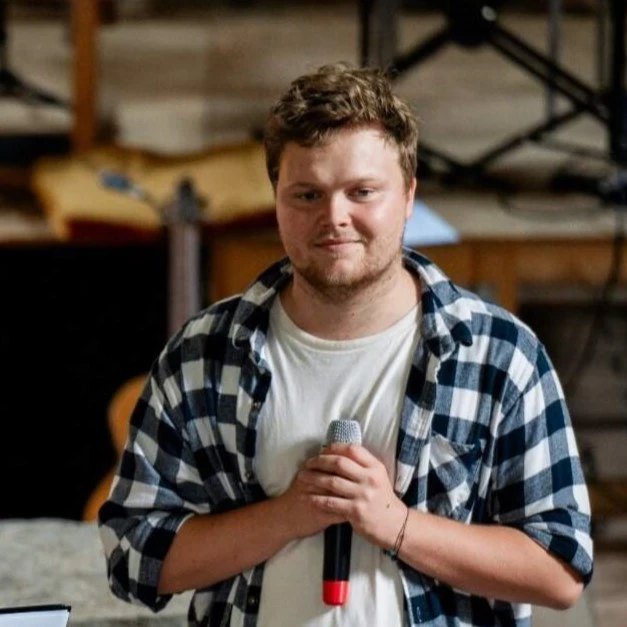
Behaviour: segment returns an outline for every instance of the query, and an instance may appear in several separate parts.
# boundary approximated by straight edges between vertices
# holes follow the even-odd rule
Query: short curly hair
[[[393,93],[391,82],[386,72],[377,68],[351,68],[347,63],[337,63],[322,66],[312,73],[301,76],[293,81],[289,88],[272,108],[265,126],[264,137],[267,170],[270,181],[275,189],[278,181],[280,159],[286,144],[292,141],[302,146],[309,147],[322,144],[336,131],[349,127],[357,128],[374,124],[380,125],[386,135],[398,149],[400,165],[407,188],[411,185],[417,169],[418,123],[416,117],[408,104]]]

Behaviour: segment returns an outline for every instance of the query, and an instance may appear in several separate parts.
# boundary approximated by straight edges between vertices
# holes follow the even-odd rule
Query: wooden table
[[[495,301],[514,313],[518,311],[522,287],[526,285],[542,286],[573,285],[595,287],[602,286],[609,273],[612,257],[615,223],[611,210],[586,218],[569,218],[566,213],[563,221],[549,222],[524,220],[500,211],[489,194],[469,196],[458,192],[424,200],[459,231],[460,242],[452,245],[421,247],[421,251],[439,265],[455,281],[470,288],[489,287]],[[210,296],[212,300],[220,299],[242,290],[261,270],[284,254],[276,232],[240,233],[220,235],[211,244],[211,261]],[[627,283],[627,244],[623,243],[623,253],[619,280]]]

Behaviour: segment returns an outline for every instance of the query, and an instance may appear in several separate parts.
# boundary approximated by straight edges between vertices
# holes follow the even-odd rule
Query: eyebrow
[[[284,189],[289,190],[297,188],[314,187],[315,187],[319,186],[314,183],[311,182],[297,181],[286,186]]]
[[[371,176],[366,176],[348,181],[347,186],[355,186],[364,185],[383,182],[383,178],[373,175]],[[285,187],[286,190],[290,190],[300,188],[320,188],[325,186],[318,183],[306,181],[297,181],[290,184]]]

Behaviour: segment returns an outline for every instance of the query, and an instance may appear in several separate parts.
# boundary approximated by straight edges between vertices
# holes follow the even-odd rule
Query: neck
[[[293,282],[280,294],[282,305],[295,324],[306,332],[321,338],[333,340],[348,340],[372,335],[387,329],[409,312],[419,302],[420,292],[418,281],[401,265],[372,285],[359,290],[354,293],[340,292],[322,292],[315,288],[295,272]]]

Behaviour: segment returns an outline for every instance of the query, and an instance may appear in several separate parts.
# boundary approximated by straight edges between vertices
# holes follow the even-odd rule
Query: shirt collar
[[[451,280],[432,262],[421,254],[409,249],[403,249],[403,259],[405,267],[419,278],[421,286],[422,334],[428,349],[436,356],[442,358],[454,351],[457,344],[468,346],[472,345],[472,334],[470,326],[471,312],[467,300]],[[265,341],[268,325],[270,307],[278,294],[292,277],[292,266],[287,258],[283,258],[264,271],[242,294],[234,316],[230,336],[234,344],[241,347],[250,344],[259,351]]]
[[[422,328],[423,338],[429,350],[438,357],[442,358],[453,352],[458,344],[469,346],[473,343],[471,327],[471,318],[472,314],[467,299],[453,282],[443,273],[441,269],[426,257],[410,249],[404,249],[403,254],[405,267],[419,276],[421,284]]]

